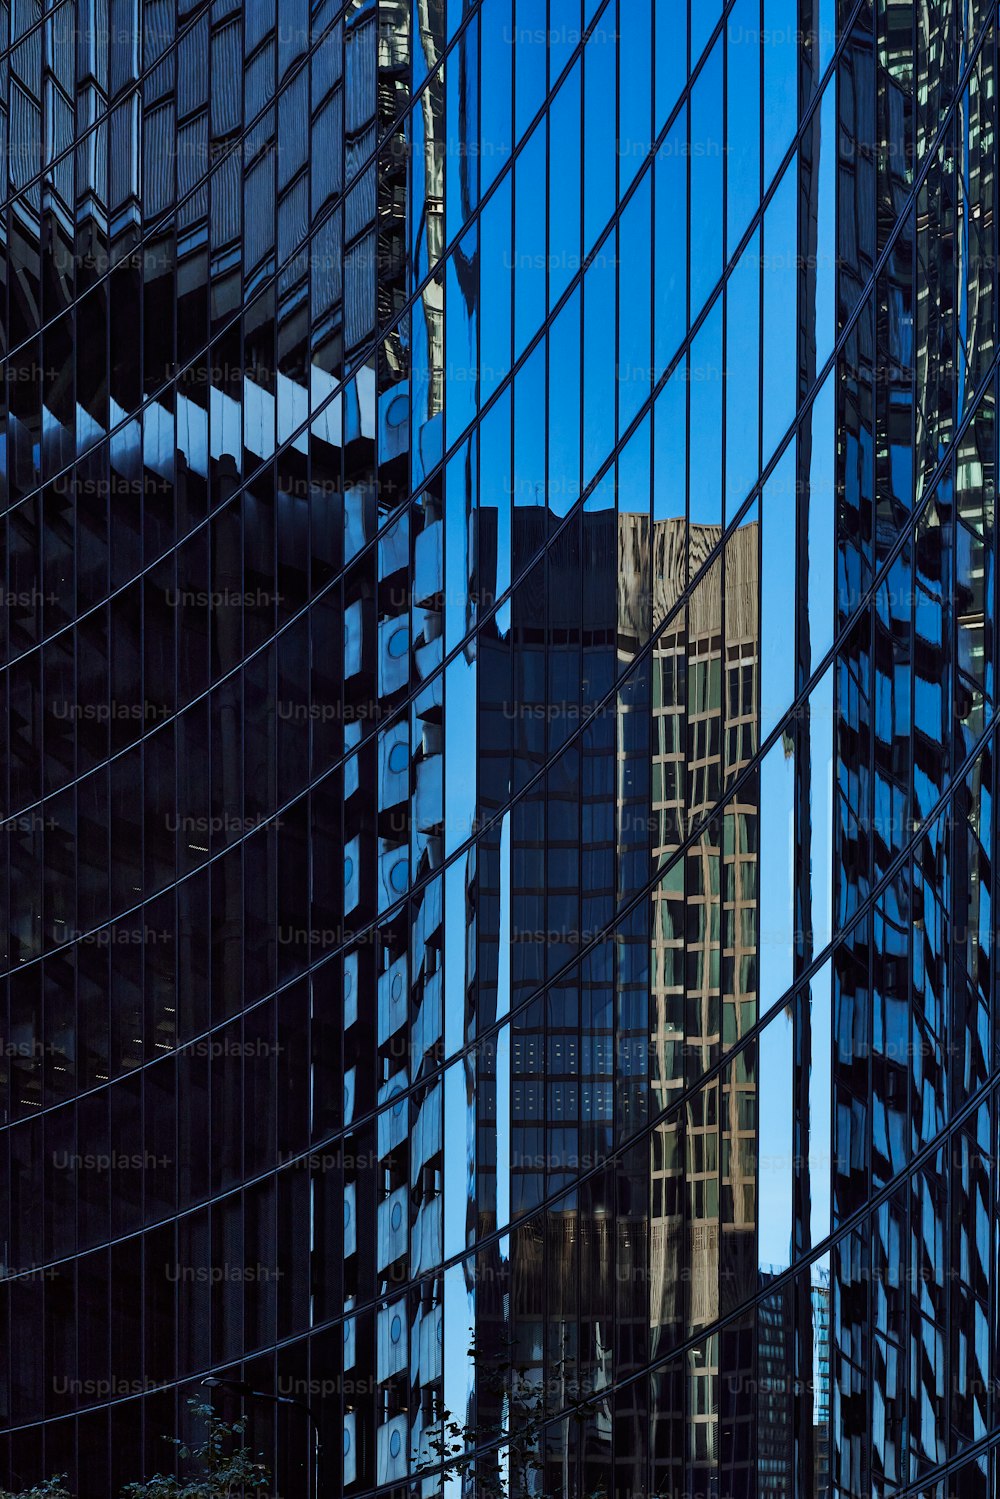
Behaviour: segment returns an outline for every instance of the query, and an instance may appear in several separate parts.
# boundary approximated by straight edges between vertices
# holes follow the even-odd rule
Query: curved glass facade
[[[482,1366],[516,1363],[536,1393],[537,1493],[761,1499],[990,1498],[1000,1429],[994,895],[997,11],[973,0],[245,0],[16,0],[0,7],[4,379],[2,697],[5,746],[0,1094],[0,1483],[13,1488],[66,1471],[80,1499],[100,1499],[171,1460],[164,1437],[191,1430],[186,1403],[209,1375],[242,1383],[214,1396],[229,1417],[244,1409],[284,1497],[458,1494],[434,1467],[443,1424],[517,1423]]]

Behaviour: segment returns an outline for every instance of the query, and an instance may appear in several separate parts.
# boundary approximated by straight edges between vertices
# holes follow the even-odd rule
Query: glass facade
[[[0,1484],[14,1489],[63,1471],[82,1499],[163,1468],[206,1376],[241,1381],[213,1398],[230,1418],[244,1410],[285,1497],[473,1495],[434,1455],[446,1424],[533,1442],[536,1493],[731,1499],[991,1499],[1000,1493],[1000,1199],[994,865],[996,861],[997,6],[971,0],[0,0],[2,495],[0,954]],[[531,1406],[501,1396],[488,1368],[522,1370]],[[480,1442],[481,1491],[495,1493],[497,1449]]]

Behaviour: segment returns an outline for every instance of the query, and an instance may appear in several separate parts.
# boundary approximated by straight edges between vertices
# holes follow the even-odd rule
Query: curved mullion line
[[[875,598],[897,556],[909,542],[911,527],[936,496],[938,486],[954,454],[951,446],[928,487],[928,491],[920,506],[912,512],[908,525],[897,540],[855,614],[849,620],[833,646],[752,760],[728,787],[726,797],[710,811],[682,843],[668,863],[661,866],[643,888],[616,912],[614,920],[526,998],[501,1018],[482,1030],[472,1042],[468,1042],[420,1080],[410,1084],[366,1114],[339,1129],[323,1145],[313,1145],[281,1164],[286,1166],[326,1148],[327,1144],[346,1137],[373,1123],[385,1109],[416,1096],[434,1086],[448,1068],[479,1050],[484,1040],[497,1035],[515,1018],[566,978],[593,951],[613,937],[626,918],[642,904],[698,840],[709,825],[756,775],[766,754],[781,738],[783,726],[800,711],[818,682],[834,662],[840,647]],[[881,879],[873,883],[863,907],[835,933],[830,942],[799,973],[792,984],[754,1023],[736,1045],[701,1074],[699,1078],[669,1103],[659,1114],[651,1115],[643,1133],[647,1133],[681,1107],[709,1081],[720,1075],[735,1055],[754,1041],[792,995],[807,985],[841,944],[843,939],[875,904],[910,857],[920,833],[932,824],[947,805],[955,787],[982,750],[1000,719],[999,704],[986,726],[961,764],[955,769],[948,787],[941,795],[906,848],[891,861]],[[398,914],[406,903],[405,899],[354,936],[246,1008],[240,1015],[252,1014],[258,1008],[334,959],[394,914]],[[166,1056],[189,1050],[212,1036],[235,1018],[230,1018],[173,1048]],[[956,428],[952,444],[957,444],[978,414],[978,404],[974,404]],[[504,810],[503,815],[530,793],[547,771],[545,766]],[[636,1143],[637,1135],[621,1146],[613,1147],[601,1165]],[[143,902],[95,931],[99,931],[129,917],[149,902]],[[33,1111],[29,1117],[35,1118],[63,1105],[66,1099]],[[999,349],[984,383],[984,389],[1000,365]],[[103,1083],[97,1088],[84,1090],[74,1095],[75,1099],[85,1097],[109,1085]],[[646,651],[653,643],[652,639],[633,662],[633,666],[645,658]],[[276,1168],[271,1168],[248,1181],[252,1182],[273,1174]],[[596,1171],[581,1173],[577,1183],[589,1179]],[[602,702],[608,702],[618,694],[618,684]],[[453,861],[469,850],[469,844],[452,856]],[[660,633],[675,615],[671,615],[659,628]],[[154,1058],[140,1066],[152,1065],[161,1058]],[[557,1201],[566,1189],[562,1189],[552,1201]],[[215,1201],[230,1194],[226,1193],[210,1200]],[[16,1127],[20,1120],[5,1127]],[[495,1237],[505,1236],[497,1230]],[[575,729],[573,738],[581,731]]]
[[[853,1218],[845,1221],[843,1224],[839,1225],[834,1235],[824,1242],[832,1246],[833,1242],[839,1242],[841,1238],[851,1231],[852,1227],[855,1226],[855,1218],[859,1222],[863,1222],[879,1203],[885,1197],[899,1185],[900,1181],[908,1178],[914,1170],[918,1169],[924,1160],[929,1158],[936,1150],[940,1148],[943,1141],[951,1136],[961,1125],[964,1121],[981,1103],[980,1095],[976,1095],[976,1098],[972,1100],[960,1111],[954,1116],[948,1128],[937,1137],[932,1145],[926,1147],[917,1155],[910,1162],[904,1172],[897,1176],[889,1188],[884,1189],[884,1192],[872,1197],[863,1209]],[[699,1331],[697,1338],[691,1340],[689,1344],[681,1345],[671,1350],[670,1354],[651,1364],[644,1369],[640,1374],[631,1376],[616,1382],[615,1389],[630,1383],[635,1379],[644,1377],[651,1370],[667,1364],[677,1357],[683,1354],[686,1347],[695,1346],[702,1341],[704,1337],[710,1334],[713,1328],[707,1328]],[[805,1257],[797,1263],[793,1270],[790,1270],[781,1276],[775,1278],[775,1286],[779,1287],[785,1283],[795,1275],[800,1274],[807,1265],[822,1252],[814,1250],[810,1256]],[[979,1450],[986,1450],[991,1444],[990,1440],[986,1439],[985,1441],[975,1445],[966,1450],[963,1454],[961,1460],[954,1460],[949,1464],[942,1466],[940,1470],[936,1469],[933,1472],[939,1472],[952,1471],[959,1465],[961,1461],[966,1461]],[[944,804],[948,797],[952,792],[960,777],[962,771],[956,771],[951,785],[949,790],[941,800],[941,804],[926,818],[925,825],[930,824],[938,813],[939,806]],[[609,1154],[603,1163],[600,1169],[618,1154],[621,1149],[632,1148],[642,1136],[640,1135],[630,1140],[627,1146],[619,1147]],[[877,898],[878,892],[882,887],[885,881],[883,881],[879,886],[873,887],[873,891],[866,901],[865,906],[866,910],[871,909],[874,902]],[[968,421],[974,413],[975,407],[967,419],[963,420],[956,429],[956,433],[953,439],[953,443],[958,441],[962,432],[968,424]],[[936,486],[940,477],[940,472],[935,475],[926,498],[929,499],[931,494]],[[716,1331],[727,1325],[731,1319],[727,1318],[724,1322],[720,1322],[714,1326]],[[912,844],[911,844],[898,862],[902,862],[902,860],[909,857],[912,851]],[[898,549],[898,545],[894,549],[892,555],[887,558],[885,566],[890,565]],[[427,1273],[436,1275],[442,1272],[445,1263],[451,1262],[443,1262],[441,1267],[436,1267],[435,1271]],[[942,470],[949,458],[953,456],[953,447],[949,447],[949,452],[942,466]],[[856,913],[851,924],[863,918],[863,912]],[[297,1341],[303,1335],[299,1333],[288,1339],[287,1342]],[[490,1238],[485,1238],[477,1243],[477,1248],[488,1243]],[[923,506],[913,512],[910,521],[915,520]],[[796,986],[807,981],[806,976],[803,974],[797,982]],[[756,1305],[759,1298],[754,1298],[746,1305],[751,1306]],[[466,1258],[468,1254],[457,1257],[456,1262],[460,1262]],[[190,1382],[190,1380],[175,1382],[178,1386]],[[977,749],[963,765],[971,762]],[[991,720],[991,730],[996,721],[996,714]],[[649,1130],[652,1126],[647,1126],[642,1135],[648,1134]],[[497,1238],[506,1236],[507,1235],[498,1233],[492,1236]],[[157,1388],[171,1388],[171,1385],[157,1386]],[[40,1424],[39,1422],[32,1422],[25,1425],[35,1425]],[[504,1018],[504,1024],[512,1017],[508,1016]],[[355,1315],[358,1309],[353,1309],[350,1315]],[[342,1320],[341,1318],[336,1318],[333,1325]],[[582,1176],[577,1180],[582,1181],[586,1179],[586,1176]],[[996,360],[991,367],[991,372],[996,366]],[[891,878],[891,872],[884,878],[887,879]],[[282,1343],[277,1343],[273,1346],[282,1346]],[[417,1283],[422,1279],[427,1277],[419,1277]],[[558,1197],[556,1197],[551,1201],[558,1201]],[[990,1087],[989,1082],[984,1087]],[[383,1300],[385,1297],[381,1297],[377,1300]],[[23,1427],[10,1429],[25,1429]],[[377,1492],[381,1490],[373,1490],[370,1492]],[[846,629],[852,628],[849,624]],[[565,1195],[562,1191],[559,1196]],[[309,1329],[310,1332],[318,1329]],[[313,1150],[320,1148],[314,1146]],[[579,960],[574,959],[574,964]],[[729,794],[732,795],[732,787]],[[189,1041],[188,1045],[194,1044]],[[994,1077],[991,1081],[995,1081],[995,1074]],[[530,1221],[530,1219],[525,1219],[524,1221]],[[221,1199],[212,1199],[214,1201]],[[719,815],[717,811],[715,815]],[[735,1315],[739,1315],[738,1311]],[[593,1173],[586,1173],[589,1175]]]
[[[947,1131],[938,1137],[934,1145],[927,1147],[920,1157],[915,1157],[909,1164],[906,1171],[902,1175],[904,1179],[908,1175],[915,1169],[922,1159],[926,1158],[935,1150],[940,1148],[940,1143],[946,1136],[949,1137],[973,1109],[977,1105],[977,1101],[973,1100],[970,1104],[953,1119]],[[837,1241],[844,1234],[850,1231],[851,1225],[853,1220],[847,1220],[845,1224],[839,1226],[836,1235]],[[668,1362],[684,1350],[682,1346],[672,1350],[670,1355],[665,1359],[657,1362],[662,1363]],[[873,1197],[862,1212],[865,1217],[872,1211],[877,1200]],[[951,1471],[960,1464],[957,1460],[953,1460],[953,1462],[943,1467],[939,1470],[935,1469],[934,1472],[941,1471]],[[803,1259],[795,1268],[795,1274],[800,1273],[804,1265],[810,1262],[812,1256]],[[963,1455],[962,1461],[966,1460],[972,1455],[977,1448],[971,1446]],[[782,1277],[776,1278],[775,1285],[779,1285],[790,1276],[793,1272],[789,1271],[786,1276]],[[708,1328],[699,1333],[698,1337],[693,1343],[701,1342],[704,1336],[708,1334]],[[877,898],[876,894],[873,892],[866,903],[866,908],[870,908],[872,901]],[[900,1178],[898,1176],[892,1184],[891,1190],[895,1190],[899,1183]],[[631,1382],[631,1378],[617,1382],[617,1387]],[[929,815],[927,822],[931,822],[936,814],[936,812]],[[955,781],[949,791],[949,795],[958,778],[958,773],[956,773]],[[936,475],[933,483],[935,486],[940,475]],[[912,844],[907,851],[906,858],[912,850],[912,849]],[[634,1145],[636,1142],[634,1139],[628,1143],[630,1146]],[[727,1325],[729,1318],[726,1323],[717,1324],[721,1327]],[[979,1445],[984,1447],[991,1444],[988,1442]],[[861,919],[860,913],[857,913],[855,919]],[[949,447],[949,457],[954,455]],[[915,518],[919,512],[915,510],[913,518]],[[963,422],[961,425],[963,429],[967,423]],[[650,1365],[649,1368],[654,1368],[659,1365]],[[995,723],[995,715],[990,724]],[[928,154],[929,158],[933,157],[930,151]],[[489,1242],[485,1238],[482,1243]],[[757,1304],[753,1300],[750,1305]],[[33,1423],[35,1422],[26,1424],[32,1425],[40,1423]],[[643,1373],[644,1375],[649,1370],[644,1370]],[[954,440],[958,439],[958,432]],[[465,1258],[465,1255],[458,1258],[461,1259]],[[505,1022],[510,1017],[505,1017]],[[295,1337],[301,1337],[300,1333]],[[168,1388],[171,1386],[165,1386],[162,1388]],[[573,963],[579,960],[576,958]],[[801,978],[799,982],[804,982]],[[889,561],[894,560],[890,557]],[[20,1428],[11,1428],[14,1429],[22,1429]],[[609,1155],[608,1159],[612,1159]],[[640,1376],[632,1376],[635,1377],[642,1377]],[[580,1180],[585,1179],[581,1177]]]

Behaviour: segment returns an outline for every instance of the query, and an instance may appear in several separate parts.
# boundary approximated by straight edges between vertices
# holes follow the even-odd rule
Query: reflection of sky
[[[795,841],[794,837],[795,761],[780,738],[764,758],[760,771],[759,864],[760,921],[758,935],[759,1009],[765,1013],[788,988],[793,971]],[[759,1264],[770,1269],[789,1265],[792,1221],[793,1087],[793,1026],[791,1014],[784,1008],[761,1034],[758,1051],[758,1224]],[[786,594],[777,585],[778,577],[794,578],[794,571],[764,577],[762,633],[762,701],[768,681],[774,681],[774,663],[785,653],[780,638],[769,645],[769,623],[778,607],[767,602]],[[774,514],[772,497],[764,496],[765,545],[791,546],[780,524],[767,525],[767,514]],[[775,492],[783,498],[788,488],[783,481]],[[792,693],[785,692],[786,707]]]
[[[578,286],[559,314],[549,333],[548,399],[549,403],[547,501],[552,514],[565,516],[580,497],[580,405],[581,371],[580,338],[581,295]]]
[[[796,490],[795,443],[790,443],[765,487],[761,509],[762,544],[761,561],[761,601],[760,690],[761,712],[760,735],[762,740],[770,733],[790,707],[795,695],[796,537]]]
[[[759,310],[760,294],[760,229],[754,231],[728,281],[726,307],[726,516],[729,520],[749,493],[759,474],[760,383],[759,376],[760,344]]]
[[[475,1317],[474,1294],[466,1284],[464,1266],[460,1264],[447,1268],[444,1278],[443,1361],[444,1385],[444,1406],[457,1425],[465,1425],[469,1415],[469,1404],[474,1382],[472,1375],[473,1366],[468,1353],[474,1337]],[[461,1481],[458,1477],[445,1481],[445,1493],[450,1496],[461,1494]],[[428,1451],[424,1460],[434,1461],[436,1456]]]
[[[830,1386],[830,1271],[829,1254],[825,1254],[811,1267],[811,1301],[813,1336],[813,1420],[815,1426],[824,1426],[829,1422],[831,1393]]]
[[[758,1186],[759,1263],[762,1268],[783,1268],[789,1264],[792,1220],[792,1104],[793,1026],[791,1013],[785,1008],[763,1032],[759,1040],[758,1070],[759,1167]]]
[[[651,223],[651,193],[652,173],[647,171],[624,211],[620,220],[618,253],[623,270],[619,278],[623,293],[619,298],[618,402],[618,431],[624,431],[637,415],[641,404],[650,394],[651,333],[649,288],[651,279],[652,228]],[[629,282],[636,289],[632,295],[626,294]]]
[[[477,673],[475,660],[469,662],[463,653],[459,653],[446,668],[445,717],[445,771],[446,783],[445,828],[445,852],[450,855],[471,836],[475,825],[477,748]]]
[[[760,894],[759,965],[761,1014],[767,1011],[792,984],[795,931],[794,880],[798,856],[794,833],[795,761],[781,738],[766,755],[761,771],[759,890]],[[760,1266],[789,1264],[794,1166],[793,1113],[793,1025],[785,1008],[761,1034],[758,1067],[759,1168],[758,1207]],[[815,690],[809,740],[811,789],[810,885],[815,951],[821,950],[830,935],[832,891],[832,811],[833,769],[832,674],[829,670]],[[831,1013],[829,963],[813,981],[812,1066],[810,1076],[810,1130],[808,1138],[812,1200],[812,1239],[815,1243],[829,1231]]]
[[[759,126],[760,74],[760,49],[757,38],[760,25],[759,0],[738,0],[731,11],[727,31],[727,105],[728,117],[726,206],[728,226],[727,242],[731,247],[737,245],[759,204],[760,138]]]
[[[799,25],[797,0],[764,0],[763,14],[764,34],[762,51],[764,68],[763,91],[765,102],[763,117],[764,148],[763,153],[764,187],[768,186],[783,157],[796,128],[798,111],[798,74],[796,64],[796,52]],[[747,40],[752,43],[756,32],[755,26],[747,34]]]
[[[811,1190],[811,1236],[813,1245],[819,1243],[830,1232],[830,1184],[832,1153],[832,965],[827,961],[815,976],[810,986],[812,1009],[812,1052],[809,1089]]]
[[[763,225],[764,292],[764,326],[762,404],[762,457],[766,465],[794,418],[797,396],[797,219],[798,183],[794,160],[786,170],[765,213]]]
[[[697,60],[719,17],[721,9],[720,0],[698,0],[698,3],[691,6],[691,32],[690,39],[692,60]],[[666,6],[661,5],[661,15],[668,10]]]
[[[653,415],[655,478],[653,502],[655,522],[684,515],[686,507],[686,395],[685,366],[682,360],[664,386],[656,402]]]
[[[794,880],[795,858],[794,825],[795,763],[793,755],[786,753],[786,741],[780,737],[764,758],[760,774],[760,852],[759,1001],[762,1014],[774,1005],[791,984],[794,928]]]
[[[793,1025],[787,1006],[768,1025],[760,1037],[758,1067],[759,1171],[758,1197],[759,1262],[762,1267],[789,1265],[794,1165],[793,1110]],[[765,759],[761,775],[760,848],[760,1008],[762,1013],[777,1001],[791,981],[794,932],[794,758],[786,756],[780,739]],[[812,1243],[818,1242],[829,1230],[831,1014],[829,962],[812,982],[812,1063],[810,1073],[810,1127],[808,1139],[812,1201],[811,1222]],[[814,721],[817,730],[812,768],[812,899],[817,936],[822,941],[820,911],[825,913],[827,936],[832,888],[831,848],[832,790],[832,703],[825,713],[820,702]],[[818,689],[822,699],[833,682],[829,672]]]
[[[614,447],[615,438],[616,358],[615,319],[608,311],[616,306],[617,275],[612,253],[599,253],[587,269],[584,278],[584,485],[589,484]]]
[[[479,354],[480,400],[484,406],[510,368],[510,333],[512,310],[512,278],[510,271],[511,178],[507,175],[483,207],[480,222],[480,296],[484,314],[480,319]],[[482,427],[489,424],[495,407],[483,419]],[[509,385],[500,399],[509,398]]]
[[[723,149],[722,101],[723,45],[720,36],[692,86],[690,101],[690,215],[693,228],[690,272],[690,299],[693,314],[703,305],[722,271]],[[703,11],[709,7],[699,0],[692,10]]]
[[[444,932],[445,1036],[445,1050],[447,1056],[455,1055],[465,1040],[465,1003],[467,934],[466,867],[469,856],[465,855],[454,861],[445,871],[446,902]]]
[[[834,727],[833,670],[830,666],[810,696],[809,744],[810,764],[810,828],[812,949],[814,957],[830,942],[832,934],[833,785],[833,749]]]
[[[687,128],[685,116],[681,111],[657,154],[655,168],[655,249],[656,257],[655,280],[654,352],[657,372],[665,370],[682,344],[687,328],[687,248],[686,225],[687,193]]]
[[[808,621],[811,670],[815,669],[834,642],[834,564],[836,555],[834,473],[835,436],[834,379],[829,375],[814,402],[811,414],[811,453],[809,477],[808,554]]]
[[[691,345],[689,370],[690,418],[689,444],[692,462],[689,501],[690,523],[719,525],[722,519],[722,452],[719,437],[722,426],[722,317],[723,299],[719,296]]]

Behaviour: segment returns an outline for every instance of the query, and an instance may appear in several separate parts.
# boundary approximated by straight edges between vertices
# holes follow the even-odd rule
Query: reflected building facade
[[[871,4],[860,0],[621,0],[19,0],[0,14],[3,582],[0,1084],[0,1486],[16,1492],[55,1472],[88,1499],[166,1467],[207,1377],[220,1413],[245,1415],[286,1499],[495,1495],[503,1445],[540,1495],[737,1499],[993,1499],[999,1491],[996,963],[996,8],[971,0]],[[475,1458],[475,1477],[440,1467],[448,1430]]]

